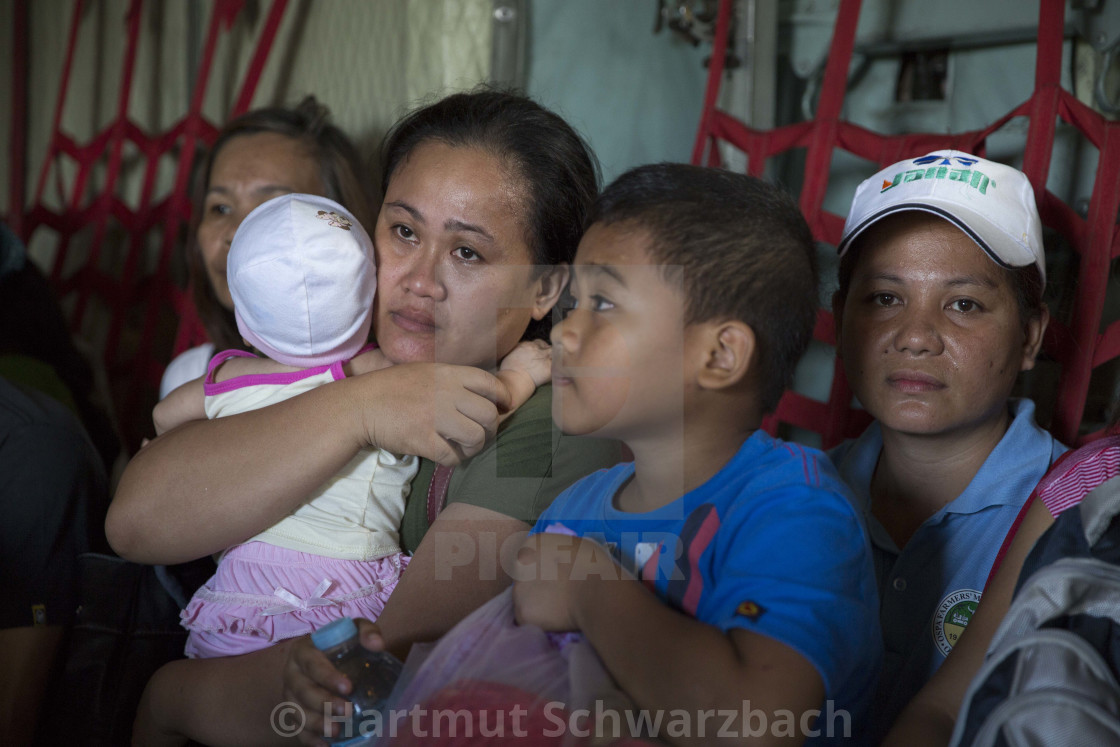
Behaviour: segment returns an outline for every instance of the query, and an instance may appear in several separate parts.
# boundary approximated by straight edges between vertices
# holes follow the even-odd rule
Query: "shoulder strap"
[[[429,526],[433,524],[439,512],[444,508],[450,481],[454,468],[437,464],[430,481],[427,496],[427,517]]]
[[[213,384],[215,372],[218,367],[226,361],[235,357],[256,358],[259,357],[247,351],[236,349],[228,349],[218,353],[212,357],[208,365],[205,381],[206,384]]]

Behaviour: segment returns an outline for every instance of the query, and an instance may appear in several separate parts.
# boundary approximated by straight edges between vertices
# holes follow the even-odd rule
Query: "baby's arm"
[[[204,385],[205,375],[182,385],[171,392],[162,400],[156,404],[153,410],[153,420],[157,436],[191,420],[206,420],[204,405]]]
[[[174,390],[156,405],[153,411],[153,419],[158,436],[188,421],[206,419],[204,382],[207,377],[203,376],[186,383]],[[272,373],[299,370],[267,358],[238,356],[225,361],[214,371],[214,380],[220,382],[237,376]]]
[[[389,367],[393,364],[388,360],[379,347],[360,354],[353,358],[344,365],[344,369],[347,376],[355,376]]]
[[[544,340],[534,340],[520,343],[504,358],[496,375],[505,384],[511,395],[511,404],[509,409],[502,417],[507,416],[523,405],[533,394],[537,387],[549,382],[551,378],[551,346]]]

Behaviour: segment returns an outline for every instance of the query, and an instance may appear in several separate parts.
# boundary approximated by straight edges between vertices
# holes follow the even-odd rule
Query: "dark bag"
[[[951,745],[1093,745],[1120,744],[1120,515],[1120,476],[1094,488],[1075,509],[1066,510],[1036,544],[1024,563],[1019,585],[1004,620],[993,637],[985,662],[965,694]]]
[[[172,568],[170,574],[155,566],[139,565],[108,554],[86,553],[79,556],[81,605],[61,658],[60,668],[47,696],[37,736],[38,746],[78,743],[92,747],[115,747],[129,744],[136,707],[149,678],[164,663],[182,657],[187,633],[179,624],[179,613],[188,595],[211,575],[214,566],[209,558]],[[171,588],[165,588],[161,574]]]

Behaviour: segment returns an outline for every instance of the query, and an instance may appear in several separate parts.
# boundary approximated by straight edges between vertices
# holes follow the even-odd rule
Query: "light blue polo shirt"
[[[922,524],[901,552],[878,520],[870,514],[870,483],[883,445],[878,422],[873,423],[859,438],[843,443],[828,453],[848,487],[857,510],[865,517],[872,542],[875,570],[880,596],[880,618],[886,652],[873,721],[884,730],[939,667],[973,614],[993,562],[1009,529],[1039,479],[1067,448],[1034,422],[1034,403],[1026,399],[1009,400],[1013,420],[1004,436],[964,491]]]

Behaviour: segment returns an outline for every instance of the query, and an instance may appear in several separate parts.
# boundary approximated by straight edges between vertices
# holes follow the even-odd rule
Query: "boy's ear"
[[[704,363],[699,369],[697,381],[701,388],[715,390],[730,387],[744,380],[748,375],[755,361],[757,350],[757,341],[753,330],[749,325],[737,320],[730,320],[711,324],[705,339]]]
[[[533,320],[540,320],[546,316],[557,302],[570,277],[570,265],[563,263],[544,270],[535,281],[535,286],[532,313]]]

